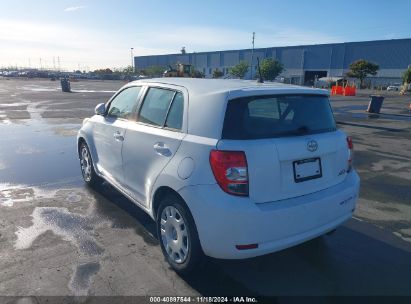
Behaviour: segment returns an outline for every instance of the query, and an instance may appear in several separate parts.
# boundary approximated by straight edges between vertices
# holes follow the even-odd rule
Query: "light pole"
[[[255,33],[256,32],[253,32],[252,41],[252,46],[251,61],[251,79],[253,79],[253,63],[254,49]]]
[[[131,62],[132,72],[134,73],[135,72],[134,69],[134,59],[133,52],[134,48],[131,48]]]

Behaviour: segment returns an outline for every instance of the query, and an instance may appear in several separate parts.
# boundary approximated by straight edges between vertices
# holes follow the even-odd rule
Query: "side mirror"
[[[98,104],[95,108],[95,113],[96,115],[100,115],[104,116],[106,111],[106,108],[104,103],[102,103]]]

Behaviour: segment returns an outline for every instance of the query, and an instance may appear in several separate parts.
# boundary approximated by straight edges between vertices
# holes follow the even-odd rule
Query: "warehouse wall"
[[[286,69],[281,76],[294,83],[303,84],[305,71],[325,71],[328,76],[336,77],[343,76],[349,69],[349,64],[358,59],[365,59],[379,64],[380,70],[375,77],[370,78],[371,82],[380,84],[384,83],[388,84],[399,82],[403,72],[411,63],[411,39],[398,39],[394,40],[387,40],[363,42],[354,42],[335,44],[311,45],[287,47],[260,48],[254,50],[253,61],[254,70],[257,63],[257,57],[261,59],[268,58],[274,58],[280,61]],[[251,48],[242,50],[237,50],[210,52],[192,53],[183,55],[179,54],[140,56],[135,57],[135,65],[137,69],[143,69],[153,65],[158,65],[162,66],[173,65],[178,62],[192,64],[199,70],[205,73],[206,77],[211,77],[213,71],[217,68],[221,70],[226,74],[229,68],[242,60],[251,62]],[[252,74],[255,75],[255,69]],[[247,76],[250,77],[250,71]]]

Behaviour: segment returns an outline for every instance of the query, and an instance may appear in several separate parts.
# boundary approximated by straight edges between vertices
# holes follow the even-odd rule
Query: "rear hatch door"
[[[247,157],[249,181],[249,196],[256,203],[275,201],[304,195],[325,189],[341,182],[345,179],[348,162],[348,150],[346,138],[343,132],[337,130],[327,96],[322,95],[298,94],[252,96],[230,100],[228,102],[222,137],[217,146],[218,150],[244,151]]]

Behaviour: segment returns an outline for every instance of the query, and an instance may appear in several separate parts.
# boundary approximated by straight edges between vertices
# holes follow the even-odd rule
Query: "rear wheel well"
[[[160,205],[162,198],[169,194],[175,195],[176,196],[181,199],[181,200],[186,206],[188,210],[190,210],[189,209],[183,198],[177,192],[171,188],[166,186],[160,186],[156,191],[153,197],[152,208],[154,220],[155,218],[156,220],[158,209]]]
[[[174,190],[167,186],[162,186],[157,189],[153,197],[153,215],[155,218],[157,236],[160,242],[161,249],[168,262],[175,271],[180,274],[187,274],[196,269],[202,266],[202,262],[204,261],[204,253],[199,238],[197,227],[191,212],[183,198]],[[185,231],[186,245],[186,250],[183,254],[186,258],[181,263],[174,257],[177,252],[179,259],[182,251],[169,251],[168,246],[169,241],[167,235],[167,229],[163,222],[168,220],[170,216],[177,217],[175,212],[173,216],[171,211],[164,212],[167,207],[170,211],[174,208],[182,219],[183,223],[177,223],[175,229],[182,231]],[[184,244],[184,236],[180,235],[174,240],[181,239],[180,243]],[[174,226],[172,223],[170,226]]]

